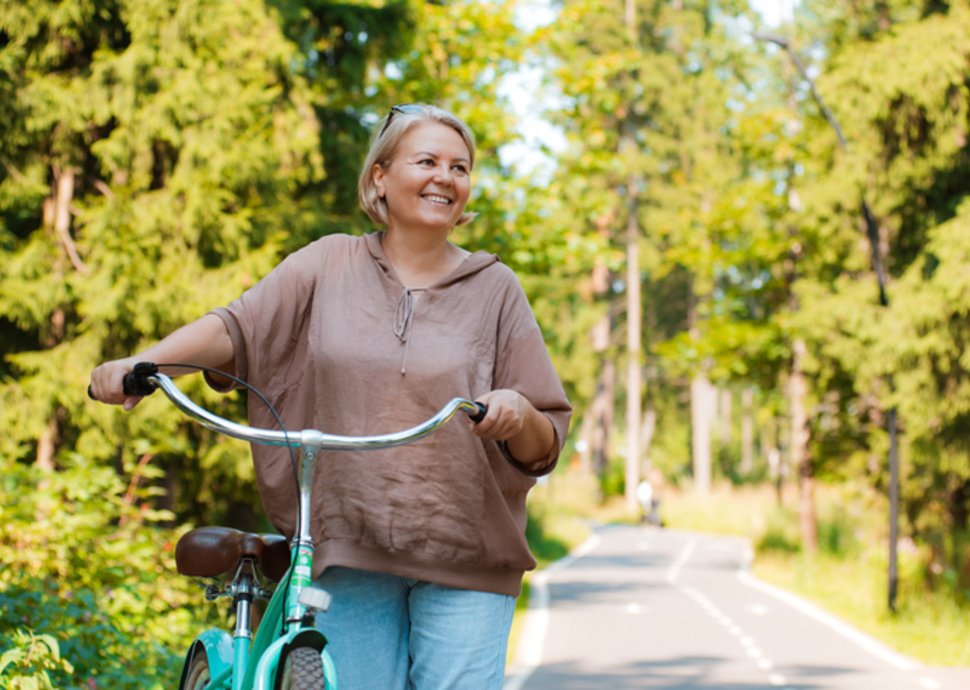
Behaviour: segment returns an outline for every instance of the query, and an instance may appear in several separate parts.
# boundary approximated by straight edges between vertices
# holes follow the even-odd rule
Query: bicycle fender
[[[329,654],[325,649],[326,639],[322,632],[315,628],[304,628],[291,631],[274,641],[262,655],[256,668],[253,690],[275,690],[275,681],[281,659],[289,647],[304,646],[315,648],[320,652],[326,677],[326,690],[337,690],[337,679],[334,665]]]
[[[226,631],[213,628],[205,631],[198,636],[190,646],[183,667],[180,681],[179,689],[183,690],[187,672],[195,655],[201,652],[205,654],[208,661],[210,677],[215,680],[227,672],[231,672],[234,655],[232,639]]]

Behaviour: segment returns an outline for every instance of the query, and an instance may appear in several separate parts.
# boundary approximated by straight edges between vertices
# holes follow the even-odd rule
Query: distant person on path
[[[311,528],[316,546],[313,576],[334,597],[331,609],[317,620],[328,636],[341,690],[498,690],[502,687],[508,635],[523,573],[536,565],[525,538],[526,496],[537,478],[553,470],[566,436],[571,410],[526,297],[515,275],[491,253],[467,251],[448,240],[452,230],[475,217],[466,211],[475,156],[474,138],[466,124],[450,113],[427,104],[393,106],[376,131],[358,181],[359,200],[366,213],[383,230],[362,236],[326,235],[292,254],[233,303],[213,310],[135,356],[102,364],[92,372],[91,388],[97,399],[131,409],[139,400],[122,393],[122,379],[138,361],[185,362],[217,368],[244,379],[268,395],[289,430],[316,428],[335,434],[364,435],[397,431],[423,421],[457,395],[487,404],[489,412],[478,425],[453,423],[413,445],[361,454],[336,452],[322,455],[316,478]],[[262,502],[273,524],[285,535],[294,533],[295,483],[286,449],[255,445],[253,455]],[[274,420],[254,395],[249,397],[249,420],[256,427],[274,427]],[[230,381],[207,374],[210,386],[228,391]]]
[[[654,483],[645,476],[638,485],[636,493],[641,510],[641,523],[657,526],[661,526],[659,510],[660,501],[657,489]]]

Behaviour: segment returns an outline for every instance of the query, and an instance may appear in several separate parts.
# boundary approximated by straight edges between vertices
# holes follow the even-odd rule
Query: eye
[[[452,166],[452,169],[462,174],[467,175],[468,171],[467,167],[463,164],[456,164]]]
[[[425,158],[418,161],[418,165],[426,167],[433,166],[435,165],[435,161],[430,158]]]

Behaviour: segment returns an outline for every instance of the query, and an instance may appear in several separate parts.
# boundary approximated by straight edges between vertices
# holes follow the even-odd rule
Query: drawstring
[[[398,338],[405,346],[401,366],[401,374],[406,375],[406,365],[409,346],[409,337],[414,315],[414,300],[412,291],[406,287],[398,301],[396,310],[394,330],[395,334]]]
[[[394,331],[396,335],[402,343],[406,343],[408,339],[414,312],[414,303],[413,294],[410,289],[405,288],[398,301],[396,311]]]

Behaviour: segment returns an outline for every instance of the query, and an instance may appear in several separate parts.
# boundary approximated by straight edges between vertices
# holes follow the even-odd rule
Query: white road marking
[[[668,583],[673,584],[677,581],[680,571],[690,558],[696,547],[696,539],[691,539],[684,547],[676,560],[667,573],[666,579]]]
[[[756,579],[745,571],[738,571],[738,577],[743,583],[788,604],[814,620],[823,624],[844,637],[852,641],[877,658],[899,670],[911,670],[921,668],[921,664],[898,653],[883,644],[853,628],[801,598]]]
[[[673,572],[673,578],[669,572],[667,580],[691,598],[732,636],[738,639],[746,654],[761,671],[768,673],[774,669],[774,663],[766,657],[753,638],[745,633],[742,627],[738,626],[732,619],[723,612],[705,595],[694,587],[676,583],[676,579],[680,568],[688,559],[690,554],[685,549],[678,560],[681,566],[675,565],[678,572]],[[780,673],[769,673],[769,684],[778,687],[786,685],[786,678]]]
[[[524,684],[541,663],[544,643],[549,621],[549,606],[550,598],[548,586],[549,575],[565,568],[594,549],[601,541],[600,537],[594,533],[586,541],[567,556],[557,561],[535,575],[532,579],[529,607],[525,615],[516,654],[516,660],[503,686],[503,690],[520,690]]]

